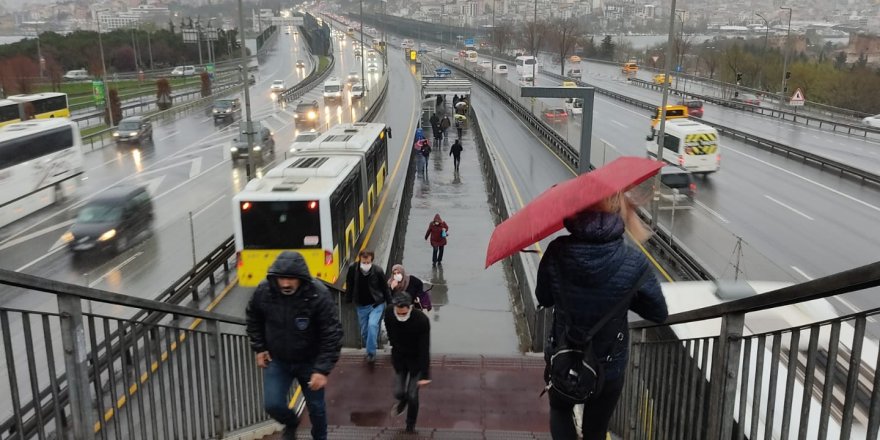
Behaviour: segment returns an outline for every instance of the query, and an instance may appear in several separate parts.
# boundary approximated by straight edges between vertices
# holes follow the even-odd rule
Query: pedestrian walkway
[[[465,129],[462,142],[464,148],[459,172],[454,173],[453,158],[448,154],[457,134],[452,126],[447,133],[449,137],[439,147],[433,144],[426,175],[418,174],[414,183],[411,210],[409,216],[402,262],[408,272],[434,285],[431,292],[434,309],[432,313],[432,354],[447,353],[489,355],[510,355],[522,352],[505,273],[501,263],[484,270],[485,253],[494,224],[472,131]],[[429,224],[438,212],[450,228],[442,264],[432,267],[432,249],[425,236]],[[426,137],[432,137],[429,127],[425,132]]]

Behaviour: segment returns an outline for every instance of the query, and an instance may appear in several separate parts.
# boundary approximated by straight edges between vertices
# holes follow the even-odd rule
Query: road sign
[[[656,63],[658,61],[659,57],[658,55],[654,55],[651,57],[653,61],[654,62]]]
[[[93,100],[95,104],[100,106],[104,104],[104,85],[103,81],[97,80],[92,80],[93,94]]]
[[[474,46],[475,44],[475,40],[472,38],[468,38],[470,39],[465,39],[464,44],[466,46]]]
[[[206,65],[206,72],[210,75],[208,76],[212,79],[214,78],[215,70],[215,65],[212,63],[210,63]]]
[[[676,72],[680,72],[682,71],[682,67],[681,65],[677,65],[676,68]]]
[[[801,89],[797,88],[793,95],[791,97],[789,103],[790,106],[803,106],[805,102],[805,97]]]

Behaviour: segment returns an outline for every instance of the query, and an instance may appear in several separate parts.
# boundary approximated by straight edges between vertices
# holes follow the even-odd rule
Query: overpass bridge
[[[175,225],[174,212],[198,199],[206,224],[196,223],[192,251],[197,264],[185,277],[175,280],[189,259],[185,234],[169,226],[157,232],[162,246],[147,241],[123,256],[88,269],[97,276],[82,279],[57,251],[35,263],[23,257],[12,271],[0,272],[4,301],[0,313],[9,400],[1,438],[37,438],[59,432],[78,438],[234,438],[273,430],[260,406],[260,377],[241,331],[241,305],[250,293],[235,286],[233,249],[228,242],[228,196],[238,184],[235,169],[198,181],[193,160],[172,175],[192,193],[182,196],[168,189],[168,225]],[[466,132],[466,154],[458,184],[442,154],[434,154],[427,181],[417,179],[411,167],[408,144],[418,111],[417,82],[408,77],[408,66],[392,55],[388,62],[396,83],[376,117],[395,127],[393,182],[386,210],[376,216],[373,239],[364,242],[380,251],[386,264],[422,265],[427,253],[419,246],[420,218],[436,208],[461,216],[463,238],[477,249],[457,256],[463,264],[445,269],[436,285],[447,285],[447,298],[436,311],[435,343],[448,344],[433,362],[446,376],[425,392],[425,405],[436,405],[438,415],[423,414],[423,433],[440,438],[546,438],[546,403],[535,398],[541,383],[539,350],[544,316],[530,305],[531,256],[513,258],[503,272],[485,275],[468,258],[478,261],[492,223],[518,209],[517,202],[566,177],[551,170],[567,168],[540,125],[519,118],[490,90],[474,91],[475,124]],[[615,419],[614,432],[628,438],[719,438],[731,431],[748,438],[802,434],[806,438],[822,438],[823,426],[838,438],[876,438],[879,406],[874,390],[877,352],[871,350],[870,328],[877,310],[874,306],[812,324],[757,333],[742,330],[751,313],[821,298],[844,298],[855,293],[869,294],[879,281],[876,263],[766,295],[671,317],[675,325],[722,319],[713,334],[675,339],[668,329],[632,323],[633,356],[627,393]],[[395,434],[394,425],[384,417],[390,377],[381,369],[368,373],[360,363],[356,340],[350,340],[339,369],[338,393],[329,401],[334,435],[381,439]],[[188,123],[157,128],[157,135],[170,139],[168,146],[156,146],[155,159],[183,160],[196,153],[178,154],[187,142],[211,152],[210,146],[200,145]],[[285,72],[299,54],[292,41],[281,39],[264,73],[267,83],[272,71]],[[340,74],[359,64],[342,44],[336,44]],[[265,100],[259,113],[282,125],[285,110]],[[137,164],[110,161],[119,151],[101,158],[124,173],[138,173]],[[507,327],[493,336],[473,325],[484,319],[499,319],[491,328]],[[358,110],[321,110],[332,117],[360,117]],[[21,245],[43,237],[24,225]],[[279,125],[275,130],[290,141],[297,128]],[[177,302],[151,301],[165,284],[162,298],[177,298]],[[448,408],[459,415],[446,419],[440,416]],[[505,289],[487,293],[487,286],[503,285]],[[218,183],[233,188],[217,194]],[[162,190],[165,178],[154,184]]]

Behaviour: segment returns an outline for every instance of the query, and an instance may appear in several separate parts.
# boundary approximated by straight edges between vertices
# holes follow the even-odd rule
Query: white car
[[[498,74],[506,75],[508,72],[508,66],[505,64],[496,64],[495,67],[495,73]]]
[[[378,72],[378,67],[375,63],[371,63],[367,66],[366,70],[369,72]]]
[[[273,92],[281,92],[285,90],[286,89],[285,85],[284,80],[274,80],[270,86],[270,90]]]
[[[170,74],[172,76],[189,76],[194,75],[196,70],[194,66],[190,65],[185,66],[178,66],[173,69]]]
[[[880,128],[880,114],[876,115],[867,117],[862,120],[863,124],[866,125],[870,127]]]
[[[358,73],[353,71],[348,73],[347,78],[347,82],[352,83],[356,83],[360,81],[360,77]]]
[[[357,83],[352,85],[351,90],[351,98],[354,99],[362,99],[364,96],[365,91],[363,83],[359,82]]]
[[[66,80],[72,81],[81,80],[86,80],[90,78],[90,76],[86,70],[82,69],[76,70],[71,70],[65,73],[66,74],[62,77]]]

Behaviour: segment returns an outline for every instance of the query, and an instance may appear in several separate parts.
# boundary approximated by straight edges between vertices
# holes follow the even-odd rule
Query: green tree
[[[612,37],[610,35],[606,35],[603,39],[600,45],[599,50],[599,58],[606,60],[613,60],[615,52],[615,45],[612,41]]]

